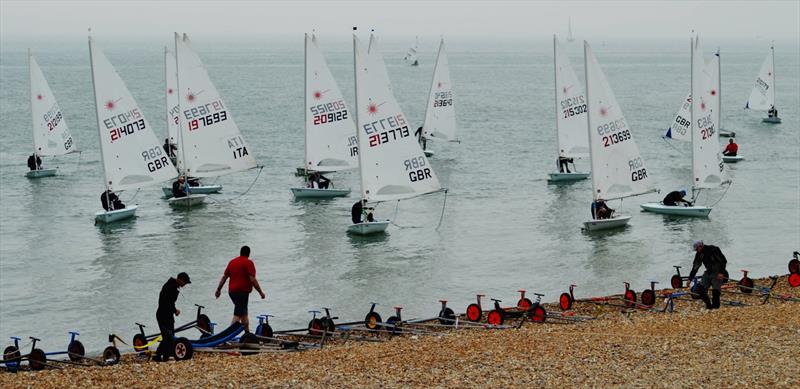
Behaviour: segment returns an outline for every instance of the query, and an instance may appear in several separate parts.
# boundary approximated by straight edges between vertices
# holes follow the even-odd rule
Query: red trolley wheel
[[[527,298],[521,298],[517,303],[517,308],[521,310],[528,310],[533,304],[531,300]]]
[[[747,277],[743,278],[737,282],[737,286],[739,286],[740,291],[745,294],[750,294],[753,292],[754,282],[751,278]]]
[[[681,277],[676,274],[671,277],[670,282],[672,288],[675,289],[679,289],[683,286],[683,282]]]
[[[574,301],[572,297],[569,293],[562,293],[559,298],[559,306],[562,311],[570,310],[572,306]]]
[[[482,314],[482,310],[477,304],[473,303],[468,306],[466,310],[466,316],[468,320],[472,322],[476,322],[480,321]]]
[[[140,333],[135,335],[134,335],[132,343],[135,351],[140,352],[147,351],[148,349],[146,337]]]
[[[308,327],[308,331],[310,335],[322,335],[324,326],[323,325],[322,320],[318,318],[314,318],[309,322]]]
[[[652,290],[646,290],[642,292],[641,297],[641,303],[647,306],[652,306],[655,304],[656,298],[655,292]]]
[[[628,307],[632,307],[635,305],[636,301],[636,293],[635,291],[631,289],[627,289],[624,294],[624,298],[626,306]]]
[[[789,261],[788,267],[790,274],[800,274],[800,260],[797,259],[793,259]]]
[[[44,369],[46,366],[46,353],[41,349],[37,348],[32,350],[28,357],[28,361],[30,369],[35,371]]]
[[[788,281],[789,285],[792,287],[796,287],[800,286],[800,273],[794,273],[789,276]]]
[[[502,325],[504,321],[504,317],[503,313],[495,309],[495,310],[490,311],[487,316],[487,323],[493,325]]]
[[[537,306],[531,310],[530,315],[530,320],[534,322],[541,323],[545,322],[547,315],[546,311],[544,307],[540,305]]]

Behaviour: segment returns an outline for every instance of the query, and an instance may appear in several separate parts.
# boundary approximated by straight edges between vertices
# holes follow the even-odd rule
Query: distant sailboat
[[[712,84],[713,76],[716,66],[709,66],[704,62],[702,48],[698,37],[692,39],[691,50],[691,96],[698,96],[691,99],[689,110],[689,120],[688,131],[692,146],[692,174],[693,192],[692,201],[696,201],[701,190],[717,188],[726,183],[730,182],[727,177],[719,150],[719,141],[714,120],[716,116],[715,98],[717,86]],[[650,212],[681,216],[707,217],[713,208],[704,206],[665,205],[659,202],[641,204],[641,208]]]
[[[305,127],[305,167],[297,169],[305,176],[314,172],[333,172],[358,168],[358,143],[352,115],[318,45],[315,35],[305,34],[305,85],[304,89]],[[345,196],[350,193],[350,189],[340,189],[332,188],[326,189],[305,187],[291,188],[295,198],[316,198]]]
[[[417,35],[414,47],[409,48],[406,54],[403,59],[405,61],[412,66],[419,66],[418,56],[417,51],[418,53],[419,40]]]
[[[778,117],[777,110],[775,106],[775,87],[776,83],[774,65],[774,45],[771,45],[769,53],[763,62],[753,88],[746,104],[745,109],[764,110],[768,110],[768,117],[763,119],[763,122],[776,124],[781,123],[781,119]]]
[[[583,223],[586,231],[606,230],[625,226],[632,216],[618,215],[611,215],[607,218],[598,218],[594,211],[595,205],[601,202],[645,194],[656,190],[648,173],[629,127],[611,88],[588,43],[584,41],[587,107],[588,113],[587,127],[590,150],[592,185],[593,192],[592,219]]]
[[[568,25],[567,42],[574,42],[574,39],[572,31],[571,22],[571,17],[569,17],[568,20]]]
[[[572,161],[575,170],[574,160],[589,157],[589,143],[586,131],[587,125],[587,107],[585,95],[582,87],[568,58],[565,54],[555,35],[553,39],[554,51],[554,66],[555,106],[557,138],[558,147],[556,165],[558,172],[549,174],[548,182],[555,183],[563,183],[586,179],[590,173],[574,171],[569,171],[569,162]],[[561,169],[563,164],[566,169]]]
[[[370,202],[379,202],[406,199],[443,190],[438,179],[408,125],[408,121],[384,79],[380,70],[375,68],[380,67],[379,53],[373,51],[370,55],[365,51],[357,37],[353,34],[356,102],[356,126],[359,145],[359,170],[361,182],[361,198]],[[350,225],[347,232],[362,235],[383,232],[387,229],[390,220],[372,222],[366,221]]]
[[[27,178],[38,178],[54,176],[57,172],[57,168],[40,169],[39,158],[45,156],[58,156],[78,152],[74,141],[58,104],[37,62],[28,49],[30,100],[30,106],[32,118],[32,126],[34,150],[32,157],[33,164],[28,163],[35,168],[26,173]]]
[[[450,76],[449,64],[443,39],[441,40],[430,88],[424,123],[418,136],[426,156],[431,157],[434,153],[427,149],[427,139],[438,139],[451,142],[459,142],[456,136],[456,120],[453,87]]]
[[[147,120],[122,79],[100,49],[96,48],[93,39],[89,36],[89,50],[98,129],[106,192],[104,194],[107,203],[111,203],[109,194],[158,184],[176,177],[177,172],[158,141]],[[97,212],[95,216],[96,221],[108,223],[132,217],[137,209],[137,205],[129,205],[124,208]]]
[[[202,178],[216,177],[258,167],[257,163],[251,154],[231,114],[211,80],[202,61],[193,49],[189,37],[175,33],[177,80],[177,88],[180,105],[178,140],[178,157],[181,174],[187,177]],[[191,193],[195,189],[190,187],[188,196],[170,199],[170,205],[189,206],[203,202],[206,195]]]

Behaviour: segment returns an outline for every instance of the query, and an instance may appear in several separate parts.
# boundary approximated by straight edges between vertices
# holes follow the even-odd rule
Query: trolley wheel
[[[83,359],[83,357],[85,354],[85,349],[81,342],[77,340],[73,340],[67,347],[68,355],[69,359],[74,362],[77,362]]]
[[[249,333],[245,333],[240,339],[240,344],[244,347],[240,347],[240,351],[241,355],[245,356],[250,355],[257,353],[257,351],[253,351],[250,346],[249,348],[247,345],[255,345],[255,348],[257,348],[260,342],[255,334]]]
[[[376,312],[372,311],[367,314],[364,320],[364,324],[367,329],[372,330],[377,330],[381,328],[380,324],[382,321],[381,316]]]
[[[656,300],[656,296],[654,291],[647,289],[649,290],[644,290],[641,295],[641,303],[644,305],[648,306],[652,306],[655,304]]]
[[[792,274],[800,274],[800,260],[796,259],[791,259],[793,260],[790,260],[788,265],[789,273]]]
[[[737,282],[737,286],[739,286],[739,289],[742,293],[747,294],[752,294],[754,285],[754,280],[748,277],[745,277],[743,278]]]
[[[545,308],[540,305],[535,306],[530,312],[530,317],[529,317],[532,322],[542,323],[546,321],[547,314]]]
[[[133,346],[135,351],[140,352],[147,351],[148,349],[146,337],[142,334],[141,333],[134,335],[132,343]]]
[[[320,319],[322,326],[322,328],[326,330],[329,334],[335,331],[335,324],[333,320],[333,319],[327,317],[323,317]]]
[[[503,312],[496,309],[494,309],[487,314],[487,323],[491,325],[502,325],[504,321],[504,316],[505,316]]]
[[[562,311],[565,311],[571,309],[574,301],[572,297],[569,293],[562,293],[559,298],[559,306]]]
[[[272,327],[268,324],[264,323],[260,325],[259,325],[255,333],[259,336],[268,338],[272,338],[274,334]]]
[[[521,310],[528,310],[533,304],[533,302],[528,298],[521,298],[517,303],[517,308]]]
[[[322,335],[323,331],[323,324],[320,318],[314,318],[309,322],[308,327],[308,331],[310,335]]]
[[[480,321],[482,314],[482,309],[477,304],[473,303],[468,306],[466,310],[466,316],[468,320],[472,322],[476,322]]]
[[[28,357],[28,361],[30,369],[35,371],[44,369],[46,366],[46,353],[41,349],[37,348],[32,350]]]
[[[625,305],[628,307],[632,307],[635,305],[636,301],[636,293],[635,291],[631,289],[627,289],[624,294]]]
[[[396,333],[401,331],[400,330],[397,326],[397,324],[400,320],[397,316],[392,316],[388,318],[386,322],[387,326],[392,333]]]
[[[439,320],[440,324],[445,325],[453,325],[455,322],[455,316],[454,311],[450,308],[449,307],[444,309],[444,311],[440,312]]]
[[[9,346],[4,349],[3,356],[4,363],[7,365],[9,363],[18,363],[21,359],[21,355],[19,349],[15,346]]]
[[[180,337],[175,339],[174,346],[174,355],[176,360],[187,360],[192,358],[193,354],[193,347],[191,343],[186,337]]]
[[[115,365],[120,361],[121,355],[119,351],[116,347],[112,346],[107,346],[104,350],[102,354],[103,362],[104,360],[105,365]]]
[[[701,296],[705,293],[705,289],[704,286],[698,283],[695,283],[691,288],[691,298],[695,300],[698,300],[702,298]]]
[[[683,282],[681,277],[676,274],[671,277],[670,282],[672,288],[675,289],[679,289],[683,286]]]
[[[209,336],[212,332],[211,322],[209,317],[204,314],[200,314],[197,319],[196,325],[201,331],[201,338]]]
[[[791,287],[796,287],[800,286],[800,273],[792,273],[788,278],[788,282]]]

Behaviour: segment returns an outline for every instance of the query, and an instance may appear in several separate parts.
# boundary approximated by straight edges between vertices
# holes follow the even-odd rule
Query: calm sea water
[[[78,329],[91,349],[99,349],[110,331],[131,339],[136,321],[154,325],[158,289],[167,278],[185,270],[194,280],[177,303],[189,317],[195,303],[204,304],[213,321],[226,324],[233,309],[227,297],[215,300],[212,293],[225,266],[243,244],[250,245],[267,300],[251,300],[251,313],[273,313],[277,329],[306,324],[309,310],[328,305],[342,318],[362,319],[372,301],[381,303],[380,312],[387,315],[393,305],[405,305],[407,317],[434,316],[443,297],[459,312],[480,293],[514,302],[517,288],[545,293],[550,301],[573,282],[581,295],[619,292],[625,279],[640,291],[650,278],[667,282],[673,264],[691,265],[690,241],[697,238],[722,247],[732,269],[748,268],[757,276],[786,272],[787,256],[800,245],[800,59],[796,47],[776,50],[777,98],[783,125],[761,124],[763,114],[742,109],[768,46],[757,44],[723,47],[723,127],[735,131],[745,162],[729,166],[734,183],[708,219],[677,219],[639,212],[638,203],[661,198],[657,194],[612,205],[634,215],[628,229],[590,236],[579,229],[589,215],[590,181],[567,186],[549,186],[544,179],[555,165],[552,48],[547,40],[500,46],[451,42],[449,56],[455,88],[461,144],[434,144],[433,164],[443,184],[450,189],[442,228],[435,230],[444,199],[440,194],[401,202],[393,225],[385,236],[357,239],[345,233],[354,196],[328,201],[294,201],[289,189],[300,182],[292,173],[303,159],[303,55],[301,38],[278,44],[195,43],[212,77],[263,169],[249,194],[239,197],[258,175],[255,170],[218,179],[225,191],[203,208],[189,212],[172,210],[154,187],[121,196],[140,207],[136,220],[104,227],[92,225],[103,186],[86,42],[67,42],[54,47],[39,42],[33,48],[83,155],[44,160],[46,165],[60,167],[60,176],[39,180],[24,179],[25,159],[32,149],[25,44],[4,46],[0,63],[0,336],[41,336],[48,351],[66,346],[66,331]],[[690,164],[688,145],[668,145],[661,137],[689,88],[688,45],[654,46],[597,43],[594,48],[626,116],[652,176],[664,191],[689,186]],[[98,44],[104,50],[163,139],[164,115],[162,41],[120,45],[98,36]],[[404,44],[387,44],[383,50],[398,100],[410,119],[422,122],[437,42],[423,42],[420,67],[403,66]],[[326,46],[324,37],[322,47],[345,95],[352,101],[352,54],[346,41]],[[331,175],[338,187],[359,188],[356,172]],[[583,80],[581,45],[570,45],[571,57]],[[377,216],[394,216],[395,204],[383,204]],[[713,203],[723,194],[713,192],[705,202]]]

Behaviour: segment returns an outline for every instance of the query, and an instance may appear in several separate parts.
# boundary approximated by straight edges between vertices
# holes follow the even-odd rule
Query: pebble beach
[[[397,336],[382,342],[333,342],[322,349],[303,352],[244,356],[224,353],[198,353],[189,361],[161,363],[135,361],[130,355],[124,356],[121,364],[107,367],[74,367],[52,370],[0,374],[0,388],[172,387],[276,387],[280,388],[353,387],[518,387],[531,385],[549,387],[800,387],[800,303],[772,298],[762,306],[763,297],[725,292],[722,299],[741,302],[747,306],[723,305],[720,310],[706,311],[699,301],[677,300],[672,314],[576,302],[574,313],[596,318],[574,324],[561,324],[549,319],[545,324],[525,323],[520,327],[501,330],[469,329],[445,332],[439,336]],[[799,290],[789,288],[784,275],[773,291],[773,295],[796,296]],[[559,312],[555,304],[545,304],[549,313]],[[768,286],[769,279],[756,280],[756,286]]]

